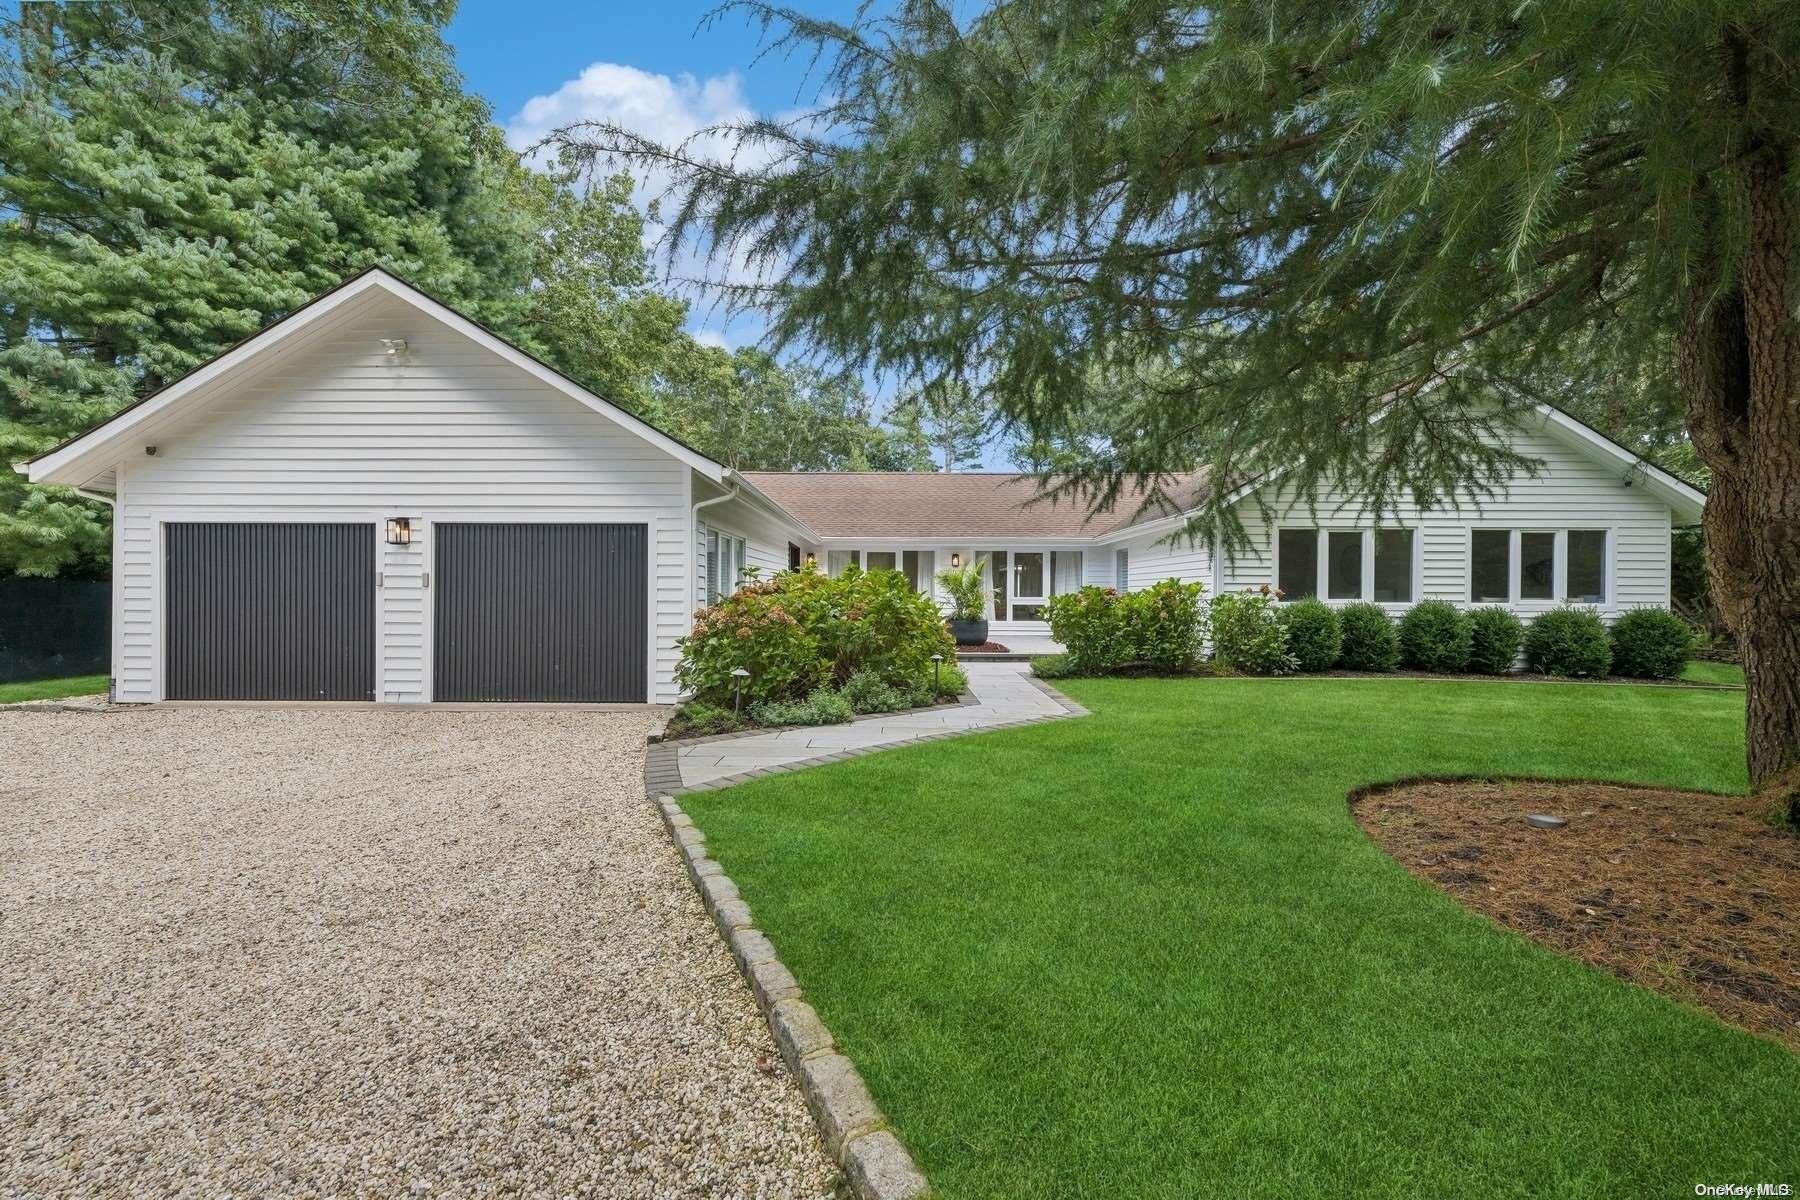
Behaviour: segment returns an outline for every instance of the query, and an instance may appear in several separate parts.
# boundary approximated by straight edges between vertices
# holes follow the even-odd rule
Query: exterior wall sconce
[[[386,522],[386,541],[388,545],[403,546],[410,545],[412,541],[412,523],[410,518],[404,517],[390,517]]]
[[[817,558],[816,553],[808,552],[805,557],[805,565],[809,570],[817,568]]]
[[[951,568],[956,569],[961,567],[961,555],[957,552],[952,552],[950,559],[950,564]]]

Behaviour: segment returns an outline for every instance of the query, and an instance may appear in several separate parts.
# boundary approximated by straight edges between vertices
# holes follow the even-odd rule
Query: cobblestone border
[[[670,795],[657,795],[655,801],[693,882],[767,1020],[782,1058],[795,1077],[822,1136],[828,1154],[839,1165],[859,1200],[923,1200],[931,1195],[928,1182],[885,1119],[852,1061],[838,1052],[833,1039],[766,935],[755,927],[750,908],[718,862],[708,856],[703,834]]]
[[[832,752],[801,761],[754,770],[685,789],[680,785],[679,742],[651,744],[646,751],[646,793],[656,804],[691,879],[766,1018],[783,1059],[796,1078],[831,1158],[840,1166],[858,1200],[929,1200],[930,1185],[879,1109],[855,1065],[836,1049],[834,1040],[766,935],[755,927],[750,908],[718,862],[707,855],[704,834],[678,804],[677,795],[720,788],[750,779],[844,760],[895,747],[1085,715],[1089,712],[1045,682],[1027,674],[1033,685],[1064,709],[1061,715],[1044,715],[968,730],[946,730],[879,745]]]

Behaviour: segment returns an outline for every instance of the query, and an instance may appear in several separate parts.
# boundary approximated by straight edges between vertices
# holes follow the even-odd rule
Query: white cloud
[[[736,72],[700,79],[686,73],[672,77],[617,63],[595,62],[551,93],[531,97],[505,126],[508,143],[523,152],[554,131],[583,122],[608,122],[668,146],[689,141],[688,152],[704,157],[733,158],[731,139],[714,134],[695,138],[703,129],[751,120],[756,117]],[[757,282],[766,274],[751,268],[740,251],[713,258],[708,247],[689,244],[665,267],[672,280],[702,279],[734,283]],[[667,193],[670,181],[666,172],[632,168],[638,179],[635,201],[644,208]],[[718,313],[706,321],[698,304],[690,328],[702,343],[730,348],[726,335],[704,325],[717,323]],[[647,242],[659,243],[664,231],[658,224],[646,227]],[[728,323],[734,335],[745,320],[741,317]],[[701,300],[700,293],[689,291],[690,299]]]
[[[702,345],[729,351],[732,347],[730,342],[724,333],[716,329],[708,328],[700,328],[693,332],[694,340]]]

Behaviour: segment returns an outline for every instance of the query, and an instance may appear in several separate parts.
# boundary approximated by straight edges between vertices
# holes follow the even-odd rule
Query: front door
[[[1049,580],[1048,553],[1039,551],[1014,551],[1011,555],[1011,621],[1044,620],[1042,610],[1048,596]]]

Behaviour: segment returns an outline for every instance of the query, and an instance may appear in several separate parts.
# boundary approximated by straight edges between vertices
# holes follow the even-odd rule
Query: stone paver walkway
[[[739,782],[741,776],[938,737],[1081,714],[1081,708],[1039,685],[1024,662],[962,663],[975,703],[863,718],[848,724],[786,730],[672,746],[683,791]]]

